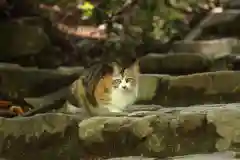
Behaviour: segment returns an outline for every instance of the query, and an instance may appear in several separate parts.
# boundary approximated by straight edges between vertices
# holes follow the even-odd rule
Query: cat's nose
[[[127,89],[127,86],[122,86],[123,89]]]

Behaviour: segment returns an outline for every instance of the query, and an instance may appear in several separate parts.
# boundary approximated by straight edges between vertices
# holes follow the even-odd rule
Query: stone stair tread
[[[74,74],[81,74],[83,70],[83,67],[60,67],[57,69],[40,69],[33,67],[22,67],[18,65],[2,63],[0,63],[0,72],[1,90],[8,93],[15,93],[16,91],[24,97],[27,96],[33,96],[38,93],[37,88],[34,89],[36,90],[32,93],[27,92],[36,85],[42,83],[46,82],[46,86],[42,85],[42,87],[40,91],[38,87],[39,92],[41,92],[46,89],[50,89],[53,85],[57,85],[61,83],[61,80],[64,81],[68,79],[68,77],[73,77]],[[47,82],[51,83],[48,87]]]
[[[222,38],[220,39],[209,40],[185,41],[176,41],[172,46],[171,52],[178,54],[184,53],[188,52],[194,54],[201,54],[205,56],[210,59],[218,59],[224,57],[225,57],[230,54],[231,54],[233,46],[237,45],[238,43],[238,39],[232,38]]]
[[[181,74],[188,73],[186,74],[192,73],[208,71],[207,69],[210,68],[215,65],[215,63],[220,60],[214,60],[209,58],[209,57],[202,54],[182,53],[169,53],[163,54],[153,53],[149,53],[149,54],[145,56],[140,59],[140,66],[142,73],[158,73],[162,74],[163,73],[183,73]]]
[[[208,64],[210,60],[206,57],[204,55],[187,53],[177,54],[173,53],[163,54],[159,54],[151,53],[141,59],[140,62],[141,68],[147,68],[149,67],[153,69],[156,68],[156,70],[160,70],[165,68],[174,69],[191,69],[196,68],[196,69],[204,67]]]
[[[226,4],[224,5],[226,9],[240,9],[240,1],[238,0],[227,0]]]
[[[219,152],[204,154],[199,154],[180,156],[173,157],[167,158],[161,159],[163,158],[149,158],[141,156],[135,156],[127,157],[115,158],[105,159],[108,160],[236,160],[235,157],[235,153],[230,151],[227,151],[223,152]]]
[[[225,9],[227,10],[223,10],[223,12],[219,13],[214,13],[212,17],[210,19],[209,17],[209,22],[204,25],[203,27],[206,27],[218,24],[218,23],[222,23],[226,22],[231,21],[235,18],[240,14],[240,10],[238,9]]]
[[[214,13],[210,12],[203,20],[199,22],[199,24],[195,27],[185,36],[184,40],[192,40],[197,39],[198,36],[201,35],[202,32],[204,28],[211,26],[220,24],[226,22],[224,23],[229,22],[233,20],[240,14],[240,10],[234,9],[226,9],[228,10],[223,10],[223,12],[219,13]]]
[[[174,76],[158,74],[142,74],[140,77],[140,93],[139,100],[136,104],[151,104],[167,106],[176,106],[196,104],[210,103],[225,103],[240,102],[240,71],[218,71],[214,72],[201,73],[186,75],[178,76]],[[53,81],[68,77],[68,76],[61,73],[57,74],[46,74],[47,72],[40,73],[43,71],[34,70],[32,74],[30,71],[25,71],[19,72],[19,70],[9,72],[2,70],[0,74],[3,78],[2,84],[3,88],[2,89],[10,92],[11,91],[15,93],[16,91],[22,96],[26,97],[30,97],[34,94],[30,92],[31,88],[37,84],[44,81],[48,82],[49,78]]]
[[[109,155],[105,158],[129,156],[140,156],[164,158],[176,156],[181,156],[191,154],[201,154],[212,152],[226,151],[231,150],[233,145],[239,145],[239,135],[240,137],[239,124],[240,104],[230,105],[226,104],[221,107],[203,107],[193,106],[182,108],[172,108],[172,112],[167,112],[169,108],[151,112],[141,117],[102,117],[98,116],[82,120],[78,116],[59,113],[47,113],[25,118],[14,118],[12,119],[0,118],[1,130],[0,138],[3,143],[7,143],[12,145],[3,145],[1,149],[5,153],[0,158],[6,158],[15,159],[19,158],[24,159],[30,159],[37,155],[43,159],[50,157],[54,159],[65,159],[67,156],[69,159],[82,158],[84,159],[83,155],[89,155],[89,150],[92,155],[96,156]],[[45,146],[51,142],[51,146],[45,149],[41,146]],[[30,147],[32,152],[28,152]],[[64,153],[62,150],[64,145]]]
[[[227,103],[240,102],[240,71],[218,71],[216,72],[199,73],[190,75],[176,76],[163,75],[155,74],[145,74],[141,75],[140,80],[140,88],[139,95],[138,104],[157,104],[165,106],[182,106],[187,105],[198,104]]]

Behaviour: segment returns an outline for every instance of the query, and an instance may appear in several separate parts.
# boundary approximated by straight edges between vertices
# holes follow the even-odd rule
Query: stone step
[[[203,73],[181,76],[174,76],[154,74],[143,74],[140,78],[140,87],[138,104],[157,104],[165,106],[185,106],[193,104],[223,103],[240,102],[240,71],[219,71],[217,72],[213,72]]]
[[[224,103],[237,102],[240,100],[239,95],[240,89],[240,72],[236,71],[220,71],[216,72],[210,72],[179,76],[174,76],[155,74],[143,74],[140,78],[140,92],[137,104],[154,104],[166,106],[176,106],[209,103]],[[57,70],[42,70],[19,67],[15,66],[9,67],[0,64],[0,76],[2,79],[1,85],[1,90],[14,94],[18,94],[23,97],[42,96],[52,91],[54,92],[59,85],[61,89],[59,78],[60,79],[67,82],[71,80],[66,77],[76,72],[80,72],[82,68],[69,69],[71,68],[61,68]],[[37,88],[34,88],[35,85],[40,83],[49,85],[41,85]]]
[[[229,61],[232,66],[231,68],[233,69],[231,70],[240,70],[240,54],[233,54],[229,56],[229,60],[228,63]]]
[[[18,94],[22,96],[20,97],[31,96],[37,96],[41,93],[42,93],[46,91],[45,95],[48,91],[49,92],[55,88],[60,88],[58,87],[62,85],[62,83],[69,81],[67,77],[71,78],[72,80],[71,75],[77,74],[81,74],[83,70],[83,67],[60,67],[57,69],[40,69],[32,67],[21,67],[18,65],[11,64],[5,63],[0,63],[0,79],[1,91],[5,92],[11,95],[15,95]],[[37,84],[44,84],[46,85],[41,85],[41,87],[35,88],[31,88]],[[58,81],[61,80],[63,81]]]
[[[140,63],[142,73],[158,73],[163,74],[161,73],[172,74],[189,74],[193,73],[213,71],[228,70],[231,68],[231,62],[228,57],[232,54],[232,48],[240,42],[234,38],[223,38],[221,39],[209,40],[187,41],[177,41],[172,45],[172,49],[169,53],[163,54],[154,53],[150,53],[146,56],[141,58]]]
[[[240,1],[238,0],[219,0],[224,2],[227,4],[224,5],[226,9],[240,9]]]
[[[201,38],[200,37],[203,33],[205,28],[214,26],[221,25],[225,23],[229,23],[234,21],[239,16],[240,12],[240,10],[236,9],[226,9],[228,10],[223,10],[223,12],[210,12],[204,19],[200,21],[198,25],[197,25],[184,37],[184,41],[189,41],[197,39]]]
[[[238,160],[235,157],[236,153],[232,152],[215,152],[217,153],[205,154],[196,154],[192,155],[178,156],[166,158],[149,158],[141,156],[137,156],[123,157],[115,158],[105,159],[108,160]]]
[[[142,117],[95,117],[83,120],[79,119],[84,118],[73,115],[61,114],[54,113],[40,114],[32,117],[24,118],[18,118],[8,119],[0,118],[1,130],[0,138],[2,144],[8,144],[1,147],[1,158],[14,159],[33,159],[36,155],[41,159],[55,159],[62,160],[69,159],[73,160],[88,159],[82,156],[90,156],[109,158],[113,157],[134,156],[155,157],[162,158],[192,154],[208,153],[230,151],[237,151],[239,144],[240,130],[239,126],[240,104],[228,104],[220,107],[202,106],[193,106],[186,108],[181,108],[161,109],[157,111],[145,113]]]
[[[205,56],[200,54],[186,53],[180,53],[182,54],[175,53],[161,54],[155,53],[151,53],[146,56],[141,58],[140,63],[140,68],[142,73],[161,74],[175,74],[179,75],[184,74],[190,74],[195,73],[212,71],[229,70],[231,67],[230,62],[228,58],[224,58],[212,60]]]
[[[1,23],[0,28],[1,41],[0,48],[0,54],[1,52],[0,58],[1,60],[23,56],[30,55],[36,55],[42,51],[40,50],[42,50],[51,45],[51,43],[48,36],[40,26],[41,25],[32,25],[26,24],[28,18],[24,19],[23,17],[23,20],[13,20],[3,23]],[[36,18],[32,18],[33,22],[32,23],[40,24],[40,19]]]
[[[221,58],[231,54],[231,53],[233,46],[237,45],[238,44],[238,40],[234,38],[220,38],[222,39],[206,40],[202,40],[190,41],[192,40],[186,41],[179,41],[175,42],[172,46],[172,52],[180,54],[181,53],[186,53],[199,54],[203,55],[208,58],[212,60]]]

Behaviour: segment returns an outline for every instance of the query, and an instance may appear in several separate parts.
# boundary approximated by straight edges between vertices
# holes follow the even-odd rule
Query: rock
[[[207,40],[189,41],[179,41],[174,43],[172,47],[172,51],[178,54],[183,53],[201,54],[202,55],[211,60],[218,59],[226,56],[230,54],[233,46],[237,44],[238,41],[236,39],[230,38],[221,38],[223,39]]]
[[[115,158],[105,159],[108,160],[161,160],[158,158],[150,158],[144,157],[134,156],[130,156],[132,157],[127,157]]]
[[[233,70],[240,70],[240,56],[237,54],[231,54],[233,55],[229,57],[229,61],[233,64],[232,65]]]
[[[88,156],[108,158],[130,156],[137,156],[163,158],[191,154],[210,153],[230,150],[236,148],[239,144],[239,135],[240,137],[239,127],[240,103],[218,106],[213,105],[211,106],[195,106],[179,108],[171,108],[161,109],[157,111],[150,111],[141,117],[93,117],[89,119],[81,120],[84,117],[57,113],[40,114],[32,117],[22,118],[20,117],[9,119],[0,118],[1,126],[0,134],[1,146],[1,157],[8,159],[22,159],[29,160],[33,158],[37,159],[70,159],[74,160],[87,159]]]
[[[42,26],[26,24],[20,18],[20,20],[8,22],[9,23],[2,23],[0,26],[0,32],[1,36],[0,41],[0,50],[1,54],[0,59],[3,60],[11,58],[15,58],[21,56],[31,55],[35,55],[41,52],[45,48],[50,46],[50,42],[48,37],[45,33],[41,27]]]
[[[141,58],[140,62],[141,72],[144,73],[148,73],[155,74],[153,73],[164,74],[173,74],[177,75],[186,74],[190,74],[199,72],[218,71],[225,70],[229,70],[231,66],[231,61],[229,61],[229,57],[232,52],[232,47],[238,44],[238,40],[231,38],[225,38],[217,40],[210,40],[188,41],[179,41],[174,43],[172,49],[174,51],[167,54],[151,53]]]
[[[210,72],[179,76],[158,75],[154,74],[143,74],[140,79],[140,87],[138,104],[157,104],[165,106],[186,106],[194,104],[201,104],[226,103],[239,102],[239,94],[240,76],[240,72],[236,71],[220,71],[216,72]]]
[[[178,157],[174,157],[168,159],[170,160],[204,160],[202,159],[207,160],[231,160],[235,159],[235,155],[237,155],[233,152],[215,152],[217,153],[209,154],[203,154],[189,155]]]
[[[146,56],[141,58],[140,63],[141,73],[148,73],[155,74],[153,73],[164,74],[178,74],[176,75],[184,74],[188,74],[200,72],[215,71],[224,70],[228,70],[228,63],[226,58],[215,60],[211,60],[205,56],[200,54],[185,53],[177,54],[163,54],[151,53]]]
[[[232,63],[232,60],[231,62],[229,56],[225,57],[222,57],[224,58],[217,59],[214,61],[212,61],[210,68],[209,66],[207,73],[209,70],[209,72],[224,71],[230,70],[234,70],[234,63]]]
[[[106,159],[109,160],[204,160],[231,160],[235,159],[235,154],[232,152],[215,152],[217,153],[209,154],[201,154],[189,155],[173,157],[163,159],[159,158],[149,158],[136,156],[134,157],[126,157],[116,158]]]
[[[223,28],[220,29],[220,25],[221,27],[225,25],[229,26],[233,22],[236,20],[240,13],[240,11],[238,10],[233,10],[229,9],[231,10],[224,10],[221,12],[213,12],[213,10],[204,18],[190,31],[188,33],[184,38],[184,41],[192,41],[198,39],[205,39],[208,37],[226,37],[227,34],[229,38],[230,37],[235,37],[235,35],[229,36],[230,35],[225,32],[229,33],[229,31],[227,28],[223,29]],[[208,29],[212,27],[216,27],[218,28],[214,28],[212,33],[207,32],[207,28]],[[224,32],[222,36],[218,36],[223,32],[220,31],[221,33],[217,32],[217,30],[221,30]],[[221,10],[223,9],[221,8],[220,8]]]
[[[58,89],[63,85],[64,86],[68,83],[69,79],[71,81],[74,74],[78,74],[80,75],[83,69],[82,67],[69,68],[65,67],[58,67],[60,68],[54,70],[46,69],[42,69],[40,70],[36,68],[26,68],[15,65],[0,63],[0,64],[1,91],[8,93],[8,95],[13,95],[11,96],[18,95],[24,97],[42,96],[50,92],[52,92]]]
[[[225,0],[226,1],[225,4],[226,2],[225,7],[227,9],[239,9],[240,8],[240,4],[238,0]],[[223,0],[221,0],[223,1],[225,1]]]

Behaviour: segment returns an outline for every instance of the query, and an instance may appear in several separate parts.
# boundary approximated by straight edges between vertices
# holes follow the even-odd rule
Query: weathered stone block
[[[192,53],[172,54],[156,54],[152,53],[140,59],[140,64],[142,74],[143,73],[149,73],[153,74],[154,73],[167,73],[165,74],[176,73],[180,74],[183,73],[191,73],[207,71],[208,69],[212,64],[212,62],[207,58],[201,55],[192,54]]]
[[[174,43],[172,47],[172,51],[178,54],[185,53],[191,53],[200,54],[205,56],[212,60],[224,57],[230,54],[233,46],[237,44],[238,42],[238,40],[237,39],[229,38],[221,38],[223,39],[207,40],[189,41],[179,41]]]
[[[58,67],[60,68],[54,70],[48,69],[42,69],[40,70],[36,68],[31,68],[21,67],[17,65],[6,64],[2,63],[1,65],[0,63],[0,72],[1,90],[11,95],[19,95],[23,97],[27,96],[28,97],[34,96],[39,94],[40,92],[44,95],[43,91],[59,86],[61,89],[61,81],[66,81],[70,75],[77,74],[75,73],[81,74],[81,73],[83,69],[82,67],[71,68],[63,67]],[[41,87],[35,87],[35,85],[40,85],[41,83]]]
[[[156,74],[157,75],[144,75],[140,77],[139,86],[140,86],[139,89],[140,89],[139,96],[141,100],[149,100],[151,99],[156,95],[160,79],[160,76]],[[161,76],[162,79],[165,76]],[[168,77],[166,74],[166,78]]]
[[[207,69],[207,73],[208,72],[222,71],[233,70],[233,65],[231,61],[230,61],[228,56],[226,57],[222,57],[224,58],[217,59],[213,61],[212,60],[211,66]]]
[[[193,155],[179,156],[167,158],[162,159],[160,158],[149,158],[141,156],[134,156],[128,157],[114,158],[106,159],[109,160],[235,160],[236,153],[232,152],[215,152],[217,153],[207,154],[197,154]]]
[[[140,59],[140,65],[141,73],[146,74],[167,74],[178,75],[189,74],[207,72],[218,71],[227,70],[231,69],[231,62],[230,62],[228,57],[224,57],[219,59],[216,59],[212,60],[205,56],[200,54],[190,53],[180,53],[182,54],[174,53],[164,54],[150,53]]]
[[[219,103],[223,103],[240,102],[240,93],[239,89],[240,81],[240,72],[236,71],[219,71],[217,72],[213,72],[203,73],[181,76],[151,75],[153,74],[143,74],[140,79],[140,86],[139,101],[136,103],[153,104],[158,104],[166,106],[184,106],[194,104]]]
[[[25,55],[34,55],[41,52],[43,49],[50,46],[50,42],[48,37],[46,33],[43,31],[42,26],[25,24],[25,23],[20,20],[18,21],[14,21],[7,23],[2,23],[0,26],[0,36],[1,34],[0,41],[0,47],[1,57],[2,59],[6,58],[10,58],[17,57]]]
[[[223,104],[219,106],[193,106],[185,108],[169,108],[146,112],[142,117],[95,117],[88,119],[82,120],[82,117],[72,115],[52,113],[38,115],[26,118],[19,117],[19,118],[8,119],[0,118],[0,131],[1,157],[8,159],[22,159],[26,160],[35,159],[57,159],[61,160],[66,159],[76,160],[83,159],[90,159],[90,156],[108,158],[114,157],[133,156],[156,157],[162,158],[166,157],[179,156],[188,154],[207,153],[237,149],[239,144],[240,129],[239,126],[240,121],[239,117],[240,113],[239,104],[231,104],[225,105]]]

